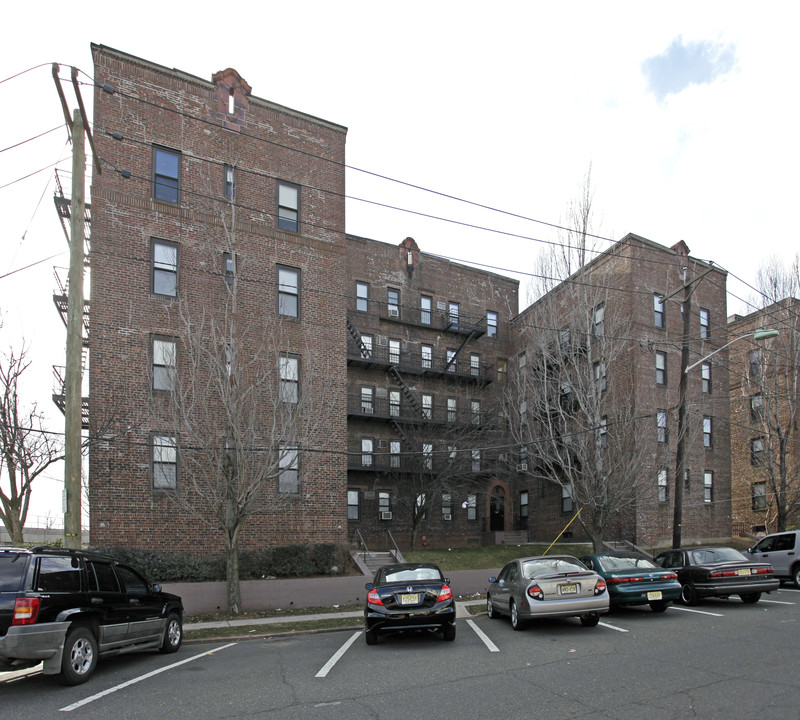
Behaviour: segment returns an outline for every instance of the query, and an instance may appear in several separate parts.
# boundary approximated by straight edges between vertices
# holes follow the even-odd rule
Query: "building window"
[[[705,448],[712,448],[712,418],[704,415],[703,420],[703,444]]]
[[[480,361],[480,355],[474,353],[470,355],[470,374],[475,377],[481,376],[480,375],[481,366]]]
[[[400,363],[400,347],[401,347],[399,339],[389,339],[389,362],[396,365]]]
[[[702,392],[707,394],[711,394],[712,390],[711,368],[711,364],[707,362],[703,362],[701,365]]]
[[[421,398],[422,404],[422,419],[427,420],[431,420],[433,413],[433,396],[430,394],[422,394]]]
[[[175,387],[177,360],[177,342],[173,339],[153,336],[151,340],[152,374],[152,391],[172,391]]]
[[[657,443],[667,443],[667,415],[666,410],[657,410]]]
[[[607,424],[608,426],[607,416],[602,416],[600,420],[599,433],[599,443],[601,447],[605,448],[608,444],[608,439]]]
[[[654,307],[654,323],[656,328],[665,328],[665,312],[662,295],[655,293],[653,297]]]
[[[711,338],[710,332],[710,328],[709,311],[706,309],[700,308],[699,315],[700,313],[700,337],[705,340]]]
[[[753,482],[752,489],[752,509],[756,511],[767,509],[767,499],[766,482]]]
[[[529,517],[529,495],[528,491],[521,491],[519,497],[519,514],[520,518],[524,520]]]
[[[421,516],[423,520],[427,520],[427,496],[424,492],[417,495],[415,503],[415,517],[419,517]]]
[[[173,490],[177,488],[177,480],[178,462],[176,437],[171,435],[155,435],[152,439],[152,467],[153,489],[160,490]]]
[[[487,311],[486,321],[487,323],[487,336],[491,338],[497,337],[498,329],[498,313],[491,311]]]
[[[601,362],[595,362],[593,366],[595,384],[599,392],[604,392],[607,388],[607,376],[605,363]]]
[[[466,502],[467,520],[477,520],[477,496],[474,494],[468,494]]]
[[[655,355],[656,365],[656,383],[659,385],[666,385],[667,381],[667,354],[663,351],[656,351]]]
[[[389,288],[387,291],[387,306],[388,316],[391,317],[399,318],[400,314],[400,294],[399,290]]]
[[[452,520],[452,497],[450,493],[442,493],[442,514],[443,520],[448,521]]]
[[[451,349],[446,349],[446,357],[447,361],[446,370],[450,372],[456,372],[457,366],[456,355],[456,351]]]
[[[282,182],[278,182],[278,228],[284,230],[294,232],[298,232],[299,224],[299,203],[300,189],[298,185]]]
[[[280,381],[279,394],[281,402],[296,404],[299,400],[299,357],[294,355],[282,355],[279,359],[279,375]]]
[[[452,423],[456,422],[457,418],[457,399],[453,397],[449,397],[447,400],[447,421]]]
[[[361,355],[365,358],[371,358],[373,353],[373,336],[369,334],[361,334]]]
[[[505,385],[507,381],[508,365],[506,359],[497,359],[496,369],[497,371],[497,382],[502,385]]]
[[[760,465],[763,461],[765,449],[765,442],[763,437],[759,437],[751,439],[751,465]]]
[[[472,399],[470,402],[471,416],[473,425],[481,425],[482,421],[481,412],[481,401]]]
[[[480,472],[481,468],[481,453],[479,449],[474,449],[471,451],[472,465],[472,472]]]
[[[390,468],[395,469],[399,469],[401,466],[401,458],[400,454],[401,450],[401,444],[399,440],[393,440],[389,442],[390,456]]]
[[[690,489],[691,481],[690,470],[688,469],[684,469],[684,489],[687,493]]]
[[[572,512],[574,505],[570,486],[567,484],[561,484],[561,510],[565,513]]]
[[[659,502],[666,502],[668,499],[668,485],[667,470],[663,468],[658,470],[657,481],[657,496]]]
[[[299,455],[297,447],[281,445],[279,451],[279,466],[280,470],[278,484],[279,493],[295,495],[299,493]]]
[[[422,443],[422,450],[423,466],[425,470],[431,471],[433,468],[433,443]]]
[[[278,284],[278,314],[287,317],[299,317],[299,285],[300,271],[293,268],[278,266],[277,270]]]
[[[378,503],[379,517],[382,519],[391,519],[390,502],[390,496],[388,492],[383,491],[378,493]]]
[[[163,240],[153,239],[151,243],[151,256],[152,266],[151,289],[154,294],[173,297],[177,296],[178,272],[178,245]]]
[[[389,409],[391,417],[399,417],[401,410],[401,396],[399,390],[389,390]]]
[[[704,503],[713,503],[713,471],[708,471],[708,470],[704,472]]]
[[[759,380],[761,376],[761,362],[762,356],[760,348],[752,351],[749,354],[749,376],[751,380]]]
[[[234,197],[235,184],[234,186],[234,167],[226,164],[224,167],[224,191],[225,197],[232,200]]]
[[[374,388],[369,386],[361,386],[361,412],[365,414],[373,414],[374,410]]]
[[[593,331],[595,336],[604,336],[605,303],[601,303],[593,310]]]
[[[163,148],[153,147],[153,172],[152,176],[153,198],[157,200],[173,203],[179,203],[181,153]]]
[[[372,438],[361,438],[361,464],[363,468],[372,467],[373,463],[373,456],[374,442]]]
[[[420,299],[420,320],[421,324],[430,325],[432,318],[432,297],[422,295]]]
[[[455,302],[448,302],[448,314],[449,324],[457,328],[459,323],[459,319],[460,309],[459,303]]]
[[[228,252],[223,252],[222,257],[223,263],[223,276],[225,284],[229,288],[233,289],[236,269],[234,256]]]
[[[348,520],[359,520],[359,502],[360,494],[358,490],[347,490],[347,502]]]
[[[356,310],[360,312],[368,312],[369,306],[369,285],[361,282],[356,282]]]
[[[431,345],[423,344],[421,347],[421,364],[422,368],[429,369],[432,367],[432,359],[433,349]]]
[[[752,422],[758,422],[763,419],[764,401],[762,393],[757,393],[750,396],[750,417]]]

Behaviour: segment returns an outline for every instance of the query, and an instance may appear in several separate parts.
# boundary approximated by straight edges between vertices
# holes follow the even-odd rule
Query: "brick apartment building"
[[[798,366],[800,359],[800,300],[789,298],[744,316],[734,315],[729,318],[728,332],[731,339],[742,338],[732,344],[730,349],[731,385],[731,446],[733,527],[736,534],[773,532],[800,524],[800,439],[797,432]],[[764,329],[778,330],[780,336],[759,342],[747,336]],[[779,502],[784,508],[783,527],[779,527]]]
[[[220,71],[209,81],[95,44],[94,137],[103,170],[92,181],[91,296],[90,431],[89,498],[92,544],[125,544],[197,551],[223,549],[220,536],[175,498],[201,499],[196,477],[208,470],[231,471],[231,436],[241,432],[216,391],[197,392],[200,379],[210,388],[231,387],[238,368],[262,367],[261,375],[242,375],[258,387],[265,411],[233,445],[258,446],[266,464],[279,457],[280,470],[262,505],[244,525],[241,547],[307,542],[366,543],[372,548],[389,542],[387,530],[398,545],[464,545],[503,539],[552,540],[574,513],[573,503],[553,477],[535,476],[536,444],[523,445],[512,431],[519,401],[512,380],[534,337],[562,330],[571,320],[548,321],[543,299],[519,315],[517,281],[426,254],[411,237],[395,245],[345,234],[344,205],[345,128],[259,98],[235,70]],[[609,329],[617,318],[627,318],[616,362],[604,373],[605,397],[629,396],[625,411],[642,429],[635,448],[642,458],[634,501],[610,521],[608,536],[651,544],[671,536],[682,324],[679,298],[656,302],[683,287],[683,266],[696,283],[692,299],[691,363],[726,343],[725,274],[689,257],[682,243],[670,249],[630,234],[587,266],[587,277],[606,277],[603,302]],[[730,488],[727,350],[689,375],[687,467],[683,505],[684,538],[730,534]],[[565,295],[566,282],[550,294],[565,319],[584,312]],[[300,418],[313,425],[295,446],[288,431]],[[300,412],[275,426],[287,404]],[[584,314],[595,324],[598,303]],[[572,537],[587,537],[575,522]]]

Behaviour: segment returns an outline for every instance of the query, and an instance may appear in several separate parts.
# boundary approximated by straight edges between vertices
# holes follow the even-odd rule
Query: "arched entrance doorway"
[[[501,532],[505,530],[505,491],[503,487],[498,485],[493,488],[490,497],[490,531],[497,531]]]

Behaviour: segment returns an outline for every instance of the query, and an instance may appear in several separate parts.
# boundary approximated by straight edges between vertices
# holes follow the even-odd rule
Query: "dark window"
[[[429,394],[422,394],[421,398],[422,408],[422,419],[431,420],[433,416],[433,395]]]
[[[707,416],[703,417],[703,443],[705,448],[710,448],[713,446],[712,437],[712,418]]]
[[[498,358],[496,366],[497,374],[497,382],[500,384],[505,385],[507,380],[507,373],[508,369],[507,360]]]
[[[347,498],[348,520],[359,520],[359,499],[360,495],[358,490],[347,490]]]
[[[278,314],[289,317],[299,317],[299,286],[300,270],[282,266],[278,266]]]
[[[155,294],[173,297],[177,296],[178,272],[178,248],[176,244],[157,239],[151,239],[151,290]]]
[[[130,568],[125,566],[117,565],[117,572],[123,584],[127,594],[142,597],[149,595],[149,590],[147,582],[137,573]]]
[[[282,355],[279,359],[279,370],[280,384],[279,391],[281,401],[286,403],[295,404],[299,402],[299,357],[295,355]]]
[[[595,362],[593,366],[595,383],[597,388],[600,392],[604,392],[607,388],[607,380],[606,367],[604,362]]]
[[[474,494],[468,494],[466,502],[467,520],[477,520],[477,496]]]
[[[653,297],[654,305],[654,323],[656,328],[665,328],[665,314],[663,301],[661,295],[656,293]]]
[[[710,329],[709,310],[701,308],[699,312],[700,314],[700,333],[701,339],[708,339],[711,337],[710,333]]]
[[[570,485],[561,485],[561,508],[562,512],[573,512],[573,500]]]
[[[232,199],[234,198],[235,185],[234,182],[234,168],[229,165],[224,165],[224,193],[227,198]]]
[[[704,503],[713,503],[713,471],[705,471],[704,476]]]
[[[42,557],[39,561],[39,568],[35,588],[37,592],[81,592],[81,576],[78,559],[71,557]]]
[[[750,396],[750,415],[751,421],[755,422],[759,421],[763,418],[764,402],[764,397],[760,392]]]
[[[667,415],[666,410],[657,410],[657,441],[660,443],[667,443]]]
[[[660,351],[656,351],[655,355],[656,365],[656,381],[658,385],[666,385],[667,381],[667,357],[666,352]]]
[[[752,486],[752,510],[767,510],[767,501],[766,482],[755,482]]]
[[[102,592],[120,592],[120,585],[111,563],[95,561],[87,561],[87,570],[90,590]]]
[[[228,288],[233,288],[236,270],[236,264],[233,255],[228,252],[223,252],[223,277]]]
[[[374,410],[374,388],[370,386],[361,386],[361,412],[365,414],[373,414]]]
[[[761,359],[762,357],[760,348],[751,351],[749,355],[749,375],[751,380],[758,380],[761,376]]]
[[[420,299],[420,322],[423,324],[430,325],[432,316],[432,297],[422,295]]]
[[[431,345],[423,344],[421,347],[421,365],[423,368],[430,369],[432,366],[432,359],[433,349]]]
[[[179,203],[181,153],[163,148],[153,147],[153,173],[152,178],[154,199],[172,203]]]
[[[174,490],[177,486],[177,472],[178,462],[176,437],[168,435],[154,435],[152,439],[152,460],[153,488],[157,490]]]
[[[387,291],[387,309],[389,317],[395,317],[399,318],[400,312],[400,294],[399,290],[389,288]]]
[[[279,493],[295,495],[299,493],[299,455],[298,448],[293,446],[281,445],[279,451],[279,464],[280,470],[278,486]]]
[[[765,449],[765,441],[763,437],[759,437],[751,439],[751,465],[758,465],[763,462]]]
[[[657,481],[657,493],[659,502],[666,502],[668,499],[668,477],[667,470],[662,468],[658,470]]]
[[[393,339],[389,338],[389,362],[393,364],[400,364],[401,343],[399,339]]]
[[[470,374],[473,376],[480,376],[481,366],[480,359],[480,355],[473,353],[470,356]]]
[[[278,182],[278,228],[284,230],[294,232],[298,232],[299,224],[299,205],[300,189],[298,185],[282,182]]]
[[[498,327],[498,316],[496,312],[491,311],[487,311],[487,336],[491,338],[497,337]]]
[[[362,467],[372,467],[373,463],[373,456],[374,442],[372,438],[361,438],[361,463]]]
[[[369,285],[361,282],[356,282],[356,309],[360,312],[368,312],[369,296]]]
[[[711,394],[712,388],[711,363],[705,362],[701,364],[702,392],[707,394]]]
[[[605,303],[601,303],[593,310],[593,331],[595,336],[604,336],[605,307]]]
[[[527,490],[520,492],[520,499],[519,504],[520,514],[520,518],[524,519],[528,518],[529,514],[529,494]]]
[[[177,363],[177,344],[174,338],[152,336],[151,341],[152,373],[152,390],[157,391],[172,391],[175,386]]]

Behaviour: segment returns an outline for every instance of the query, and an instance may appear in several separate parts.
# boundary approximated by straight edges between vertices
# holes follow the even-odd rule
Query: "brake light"
[[[668,573],[660,576],[660,579],[665,580],[676,580],[678,577],[677,573]]]
[[[378,589],[373,589],[368,592],[367,600],[369,604],[379,605],[383,605],[382,601],[377,590]]]
[[[451,588],[447,585],[443,585],[439,593],[438,602],[441,602],[452,598],[452,592]]]
[[[601,594],[606,591],[606,582],[602,578],[597,580],[594,590],[594,594],[597,595]]]
[[[15,602],[14,612],[11,624],[16,626],[21,625],[30,625],[35,623],[38,617],[40,606],[40,602],[39,598],[17,598]]]
[[[537,585],[533,585],[527,588],[527,592],[528,596],[536,600],[543,600],[543,592],[541,588]]]
[[[751,570],[752,574],[774,574],[774,568],[770,566],[771,567],[759,568],[754,568]]]
[[[632,582],[640,582],[644,581],[644,577],[632,576],[623,576],[619,577],[612,577],[607,581],[613,584],[618,584]]]

